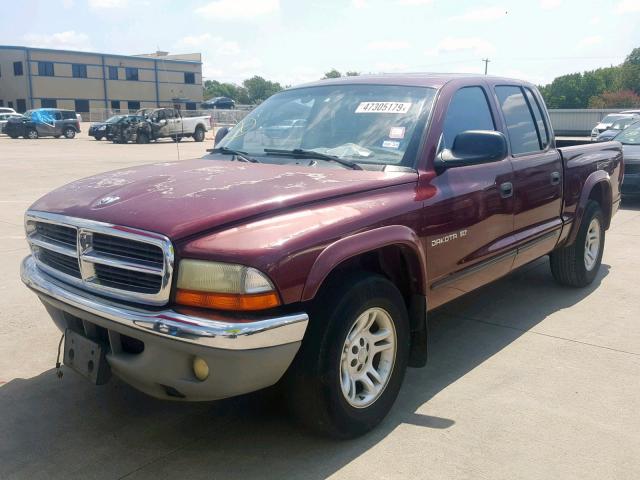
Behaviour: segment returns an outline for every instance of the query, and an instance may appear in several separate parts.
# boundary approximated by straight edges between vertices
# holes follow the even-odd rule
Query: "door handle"
[[[500,185],[500,194],[502,198],[508,198],[512,196],[513,194],[513,184],[510,182],[505,182]]]
[[[552,172],[550,176],[551,178],[551,184],[553,185],[557,185],[559,184],[561,180],[561,176],[560,172],[554,171],[556,172]]]

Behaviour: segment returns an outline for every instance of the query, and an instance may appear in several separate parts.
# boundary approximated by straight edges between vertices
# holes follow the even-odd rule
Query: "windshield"
[[[640,145],[640,124],[637,124],[628,128],[620,133],[615,137],[615,140],[627,145]]]
[[[611,114],[606,116],[602,119],[600,123],[607,124],[611,124],[619,120],[627,118],[629,118],[625,115],[615,114]]]
[[[638,120],[636,119],[632,118],[628,118],[623,120],[617,121],[612,124],[610,128],[616,130],[622,130],[624,129],[628,126]]]
[[[121,119],[124,117],[121,115],[116,115],[109,118],[104,122],[107,123],[116,123]]]
[[[265,149],[292,150],[296,149],[309,150],[351,160],[356,162],[383,165],[387,164],[413,166],[413,158],[403,158],[411,142],[417,143],[419,135],[414,134],[419,123],[423,125],[431,109],[436,90],[432,88],[364,84],[360,85],[332,85],[292,89],[272,96],[236,125],[217,146],[245,152],[253,157],[265,155]],[[282,163],[292,161],[292,158],[262,157],[261,162]]]

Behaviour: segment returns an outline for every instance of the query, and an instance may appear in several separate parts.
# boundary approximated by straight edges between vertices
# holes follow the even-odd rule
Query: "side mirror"
[[[495,131],[483,130],[469,130],[458,134],[455,138],[451,149],[445,149],[437,155],[435,163],[436,168],[439,172],[449,168],[487,163],[504,159],[508,153],[507,140],[503,133]]]
[[[226,136],[230,129],[227,127],[220,127],[216,132],[214,139],[214,146],[216,145]]]

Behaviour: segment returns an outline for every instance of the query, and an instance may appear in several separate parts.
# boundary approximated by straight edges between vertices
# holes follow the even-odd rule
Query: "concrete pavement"
[[[212,403],[187,404],[154,400],[117,381],[101,387],[93,387],[68,370],[60,381],[53,369],[60,335],[36,298],[19,282],[19,261],[28,253],[22,229],[22,212],[40,195],[71,180],[102,171],[150,162],[176,160],[198,157],[211,145],[185,140],[181,144],[118,145],[90,140],[83,135],[76,139],[13,140],[0,135],[0,249],[2,253],[0,289],[0,479],[94,478],[99,479],[226,478],[337,478],[360,479],[394,478],[545,479],[634,479],[640,477],[640,310],[638,290],[640,275],[640,203],[624,203],[607,235],[602,271],[594,285],[581,291],[555,285],[544,258],[503,279],[442,308],[431,316],[430,364],[424,369],[410,369],[393,412],[377,430],[362,438],[342,443],[314,437],[296,427],[266,394]]]

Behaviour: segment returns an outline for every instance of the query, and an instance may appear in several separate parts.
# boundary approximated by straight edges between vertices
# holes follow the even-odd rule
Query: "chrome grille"
[[[150,232],[98,222],[41,212],[28,212],[25,218],[27,237],[33,254],[40,268],[51,275],[81,288],[119,299],[155,305],[165,304],[169,298],[173,266],[173,250],[170,241],[164,236]]]

